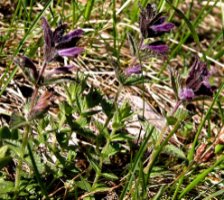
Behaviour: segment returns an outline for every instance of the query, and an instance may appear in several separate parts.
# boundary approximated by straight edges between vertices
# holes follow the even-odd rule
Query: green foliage
[[[4,69],[0,79],[1,88],[0,96],[10,93],[10,98],[1,102],[1,110],[8,107],[8,102],[14,101],[14,95],[20,97],[20,81],[20,74],[15,77],[18,68],[13,66],[12,61],[19,52],[34,57],[35,63],[39,70],[41,62],[39,49],[44,43],[38,27],[41,16],[45,15],[55,25],[61,21],[71,23],[75,27],[83,27],[85,31],[81,45],[86,47],[86,54],[80,59],[69,60],[65,59],[63,63],[75,63],[80,67],[77,72],[66,75],[42,79],[37,85],[28,69],[22,68],[26,76],[33,84],[39,95],[41,89],[51,90],[56,94],[51,104],[45,101],[40,102],[39,106],[45,109],[35,111],[32,118],[30,110],[38,103],[38,98],[34,99],[34,106],[31,99],[22,98],[18,103],[24,102],[23,109],[19,106],[18,111],[11,114],[9,124],[3,124],[0,130],[0,199],[109,199],[115,193],[114,199],[170,199],[181,199],[202,198],[206,199],[223,197],[222,183],[209,185],[206,179],[213,171],[218,176],[223,177],[223,144],[216,144],[213,140],[213,128],[219,130],[219,126],[223,126],[224,119],[222,94],[224,85],[219,86],[212,102],[202,99],[198,102],[186,102],[182,107],[170,112],[172,105],[169,101],[177,100],[181,82],[171,69],[170,81],[166,72],[168,61],[172,59],[169,68],[177,67],[180,72],[186,71],[188,61],[183,64],[185,68],[180,70],[179,59],[188,60],[191,50],[203,55],[204,59],[223,67],[221,59],[224,53],[222,46],[223,30],[204,34],[201,29],[207,15],[217,11],[219,0],[203,2],[197,2],[201,9],[196,13],[192,12],[195,5],[194,0],[186,5],[179,0],[171,1],[156,1],[160,11],[167,11],[166,15],[175,23],[176,29],[170,34],[173,38],[166,42],[171,42],[170,55],[153,58],[151,53],[141,54],[141,45],[137,44],[141,40],[137,25],[140,9],[138,3],[145,7],[148,1],[99,1],[89,0],[84,3],[80,1],[24,1],[20,0],[12,4],[16,7],[10,19],[2,20],[1,25],[5,24],[0,37],[0,68]],[[94,66],[114,67],[118,91],[115,97],[106,96],[95,81],[95,71],[91,68],[92,62]],[[209,161],[205,163],[199,163],[195,160],[196,150],[198,146],[202,141],[209,144],[213,153]],[[121,100],[120,95],[125,96],[127,91],[134,88],[134,94],[141,95],[143,102],[143,113],[134,110],[132,105],[140,103]],[[143,70],[141,74],[127,76],[122,70],[126,67],[136,63],[141,64]],[[166,95],[163,91],[170,85],[173,90],[173,94]],[[192,104],[197,108],[193,111],[187,111],[184,107]],[[13,85],[16,89],[15,94],[8,90],[14,77]],[[114,74],[110,77],[105,69],[105,80],[113,80]],[[216,84],[222,71],[220,66],[220,74],[211,80]],[[146,103],[151,104],[155,112],[149,112]],[[135,135],[131,135],[129,131],[134,124]],[[21,39],[18,43],[10,38],[17,36]],[[135,121],[135,115],[141,114],[142,118]],[[89,76],[84,76],[83,69],[88,72]],[[206,41],[206,35],[213,39]],[[155,117],[158,122],[151,124]],[[104,60],[110,61],[105,66]],[[162,41],[168,38],[161,36]],[[16,45],[11,50],[10,45]],[[7,58],[9,53],[13,58]],[[167,123],[160,122],[160,118]],[[163,105],[164,99],[168,102]],[[127,50],[129,45],[131,52]],[[38,111],[44,111],[39,115]],[[111,87],[108,82],[107,88]]]
[[[123,128],[125,124],[124,124],[127,119],[131,117],[132,113],[130,105],[126,102],[124,102],[120,108],[118,108],[114,115],[113,120],[112,127],[117,130]]]

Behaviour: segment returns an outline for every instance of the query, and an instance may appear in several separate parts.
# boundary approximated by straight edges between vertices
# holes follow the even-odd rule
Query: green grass
[[[170,33],[158,38],[166,42],[171,49],[166,57],[142,53],[138,46],[141,41],[139,26],[139,11],[138,1],[104,1],[100,0],[76,1],[53,1],[19,0],[10,5],[13,11],[7,10],[3,15],[0,31],[0,186],[0,199],[32,198],[59,199],[104,199],[108,198],[121,199],[204,199],[223,198],[223,144],[217,143],[223,132],[224,115],[223,80],[223,15],[223,10],[219,0],[187,3],[180,1],[161,0],[156,2],[160,11],[165,11],[167,18],[177,26]],[[84,52],[76,58],[63,61],[78,67],[71,73],[54,76],[47,85],[30,84],[24,77],[20,69],[13,61],[19,55],[28,55],[39,69],[43,63],[43,36],[40,19],[44,15],[54,29],[61,20],[68,24],[68,32],[78,27],[84,29],[85,33],[77,45],[85,48]],[[212,97],[182,103],[178,108],[177,94],[187,75],[194,54],[198,54],[208,65],[212,72],[210,82],[218,88]],[[29,113],[41,94],[46,91],[55,91],[48,110],[38,118],[30,118]],[[136,61],[144,66],[141,74],[128,77],[122,72]],[[197,162],[198,149],[204,142],[207,146],[206,150],[215,152],[202,162],[203,156]],[[47,65],[47,70],[59,67],[58,63],[52,62]],[[38,92],[33,101],[30,92],[31,88]],[[141,4],[145,7],[148,1],[141,0]],[[199,156],[209,155],[204,151]]]

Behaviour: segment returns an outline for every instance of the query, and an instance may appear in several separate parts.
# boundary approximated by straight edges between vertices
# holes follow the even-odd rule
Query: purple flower
[[[165,33],[169,32],[174,28],[174,24],[173,23],[165,22],[166,18],[167,17],[163,16],[164,12],[157,13],[156,7],[154,4],[150,4],[148,3],[145,9],[140,6],[141,11],[140,14],[139,22],[140,28],[141,33],[144,39],[147,38],[157,37],[162,35]]]
[[[179,94],[179,98],[182,100],[192,100],[195,96],[194,91],[190,88],[183,88],[180,92]]]
[[[73,65],[66,65],[68,66],[59,67],[46,72],[45,74],[45,78],[46,77],[48,78],[54,76],[52,75],[63,74],[71,74],[74,69],[77,69],[77,67]]]
[[[125,75],[130,76],[128,75],[136,74],[140,74],[142,70],[142,68],[140,64],[138,64],[133,66],[132,66],[125,69]]]
[[[186,80],[186,85],[179,93],[179,98],[182,100],[191,100],[197,97],[204,96],[212,96],[214,92],[214,90],[213,86],[211,86],[208,79],[209,79],[210,74],[207,67],[206,63],[200,61],[198,57],[195,57],[195,59],[191,67],[190,71]]]
[[[151,51],[155,53],[155,54],[159,54],[163,55],[167,53],[169,50],[168,44],[167,46],[165,43],[164,43],[160,41],[157,41],[149,44],[143,45],[142,44],[141,49],[144,50],[146,49]]]
[[[62,56],[71,57],[75,57],[79,55],[79,54],[83,52],[84,49],[80,47],[71,47],[73,48],[68,48],[60,50],[58,50],[58,55]]]
[[[64,34],[67,27],[67,25],[66,24],[62,24],[57,27],[54,31],[52,31],[47,21],[43,16],[42,19],[42,26],[44,33],[44,42],[45,40],[44,47],[44,51],[45,59],[48,63],[54,59],[59,56],[63,56],[72,57],[76,56],[81,53],[84,49],[80,47],[74,47],[79,39],[81,38],[84,32],[80,29],[77,29],[65,35]]]

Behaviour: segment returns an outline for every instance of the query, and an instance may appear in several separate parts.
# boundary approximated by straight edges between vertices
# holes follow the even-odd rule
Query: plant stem
[[[95,186],[98,180],[101,175],[101,172],[103,164],[104,159],[102,155],[102,151],[107,148],[110,143],[110,138],[116,133],[116,129],[113,129],[110,135],[110,137],[107,141],[101,152],[99,164],[99,169],[101,170],[97,172],[95,178],[93,182],[92,189]],[[114,100],[113,104],[116,110],[115,113],[118,109],[118,104],[117,102],[120,94],[122,90],[122,84],[119,83],[118,89],[115,97]],[[102,129],[100,134],[102,134],[103,130],[107,127],[111,119],[111,117],[108,117],[104,124],[103,129]]]
[[[22,144],[20,157],[18,163],[17,169],[16,170],[15,185],[15,199],[16,199],[19,192],[20,181],[21,177],[21,172],[23,160],[25,152],[26,147],[28,142],[29,130],[29,125],[26,125],[25,128],[22,140]]]

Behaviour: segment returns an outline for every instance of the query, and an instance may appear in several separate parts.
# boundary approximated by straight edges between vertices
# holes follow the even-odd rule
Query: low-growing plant
[[[223,148],[223,129],[213,141],[200,143],[198,139],[203,127],[209,120],[213,106],[217,102],[224,85],[217,87],[213,86],[209,81],[211,74],[206,62],[201,61],[199,57],[194,55],[194,62],[189,66],[187,78],[180,78],[182,70],[176,71],[169,66],[169,79],[176,105],[171,107],[169,112],[164,111],[162,128],[158,128],[146,118],[146,84],[152,89],[154,81],[147,75],[145,63],[152,63],[157,58],[161,58],[165,63],[169,63],[169,47],[165,35],[175,29],[174,23],[168,22],[165,12],[158,11],[155,4],[147,3],[145,8],[139,2],[139,28],[140,36],[136,38],[133,34],[127,32],[127,38],[132,54],[132,59],[124,70],[119,58],[116,41],[114,41],[113,54],[109,60],[114,69],[116,78],[117,88],[115,96],[110,98],[94,85],[89,82],[89,76],[79,70],[79,66],[72,64],[72,59],[88,54],[83,48],[89,48],[87,42],[84,47],[77,47],[85,36],[84,29],[76,29],[70,32],[66,33],[68,25],[60,21],[54,30],[50,27],[51,21],[42,16],[41,20],[43,33],[43,50],[39,64],[27,56],[20,54],[14,60],[14,64],[19,66],[26,80],[32,88],[32,94],[23,106],[19,113],[15,111],[10,117],[10,123],[0,128],[0,184],[1,188],[0,198],[7,199],[71,199],[160,199],[166,195],[173,199],[181,199],[193,189],[211,172],[223,163],[224,157],[219,155]],[[183,138],[192,133],[193,128],[192,115],[188,108],[191,102],[209,99],[214,99],[196,129],[196,133],[193,137],[191,147],[186,147],[177,138]],[[133,86],[140,88],[142,101],[142,113],[137,112],[137,121],[140,126],[136,135],[131,135],[128,130],[128,125],[136,115],[136,110],[132,108],[133,103],[122,98],[122,91]],[[164,177],[169,176],[174,168],[170,167],[173,163],[177,163],[176,172],[176,177],[161,186],[158,182]],[[217,154],[217,160],[208,167],[196,174],[196,168],[212,159]],[[90,17],[95,1],[88,1],[84,14],[87,21]],[[116,40],[116,4],[113,0],[113,28],[114,40]],[[179,16],[185,15],[168,1],[166,5],[170,5]],[[191,21],[187,21],[188,27],[192,29]],[[188,174],[192,174],[192,178],[188,178]],[[151,184],[156,186],[151,188]]]

